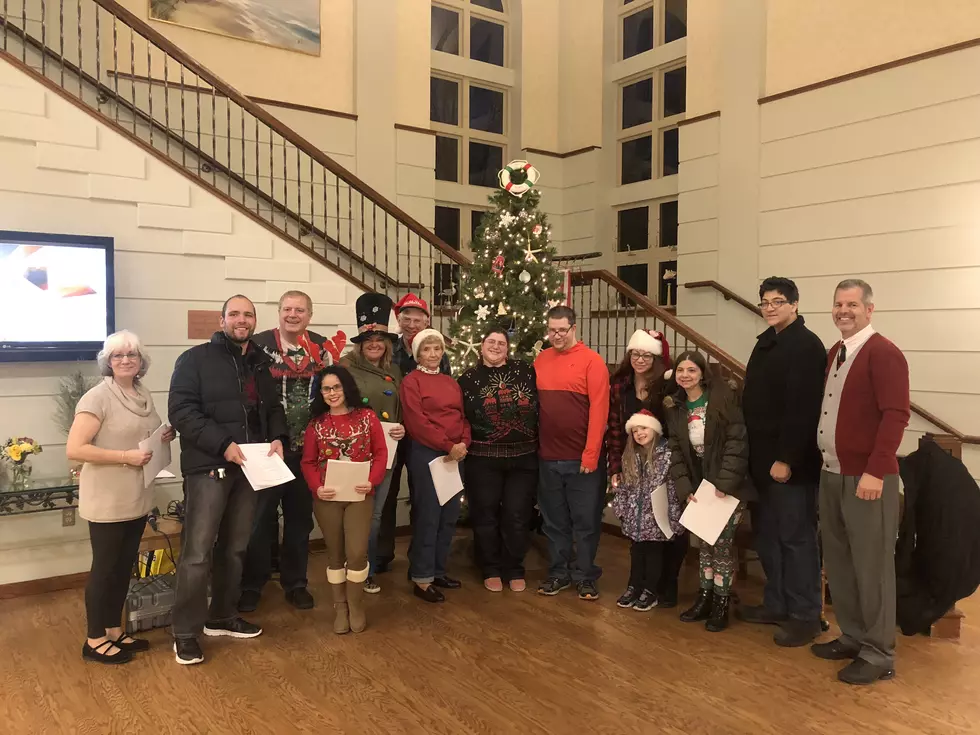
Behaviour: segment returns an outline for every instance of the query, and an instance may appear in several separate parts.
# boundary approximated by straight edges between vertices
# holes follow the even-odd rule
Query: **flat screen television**
[[[114,295],[113,238],[103,237],[0,231],[0,362],[91,360],[95,358],[107,335],[115,331]]]

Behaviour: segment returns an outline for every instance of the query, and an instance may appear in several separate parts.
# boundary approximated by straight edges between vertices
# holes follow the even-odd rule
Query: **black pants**
[[[474,536],[476,562],[485,578],[500,577],[505,581],[525,578],[524,560],[529,542],[531,517],[538,479],[538,460],[535,453],[514,458],[490,458],[468,455],[464,467],[466,494]]]
[[[185,511],[181,555],[178,563],[173,622],[174,638],[194,638],[202,634],[206,621],[225,622],[236,616],[244,558],[252,531],[257,494],[239,469],[229,469],[224,479],[208,474],[195,474],[185,477]],[[207,600],[209,577],[211,581],[211,601],[209,609]]]
[[[123,607],[129,590],[129,582],[138,554],[139,547],[147,516],[132,520],[106,523],[89,522],[90,541],[93,556],[91,569],[85,592],[85,600],[87,619],[87,637],[94,639],[106,636],[106,629],[120,627]]]
[[[285,461],[297,479],[283,485],[263,490],[258,493],[254,524],[246,556],[241,585],[242,590],[260,591],[272,575],[272,549],[278,538],[278,508],[281,502],[283,511],[283,531],[279,554],[280,584],[285,591],[306,587],[309,550],[309,537],[314,525],[312,512],[313,498],[302,474],[299,456],[289,457]]]
[[[395,554],[395,542],[397,519],[397,502],[401,487],[401,476],[407,465],[411,442],[407,437],[399,442],[395,461],[392,467],[392,475],[388,493],[383,508],[377,539],[376,558],[372,563],[378,566],[386,566],[394,560]],[[410,499],[415,496],[411,473],[408,473],[408,479]],[[414,517],[414,503],[410,508],[411,517]]]
[[[686,533],[674,536],[670,541],[654,541],[632,542],[630,550],[631,562],[629,585],[639,590],[648,590],[660,596],[668,595],[676,598],[679,574],[689,545],[689,538]]]

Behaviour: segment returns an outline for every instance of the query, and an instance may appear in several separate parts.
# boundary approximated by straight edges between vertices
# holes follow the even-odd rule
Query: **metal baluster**
[[[26,33],[27,23],[26,4],[26,0],[22,0],[22,23],[21,27]],[[26,52],[27,46],[26,42],[22,42],[21,47],[22,61],[26,63]]]
[[[8,29],[7,22],[9,17],[8,12],[8,0],[3,0],[3,18],[4,22],[3,45],[3,49],[6,53],[7,49],[7,41]],[[43,37],[43,25],[42,27],[42,39]],[[43,6],[43,0],[42,1],[42,8]]]
[[[309,156],[310,164],[310,235],[311,249],[313,249],[313,245],[316,241],[316,237],[317,229],[315,219],[315,194],[314,171],[314,160],[312,156]]]
[[[288,158],[287,142],[284,136],[281,136],[283,141],[283,159],[282,163],[283,167],[282,200],[281,206],[282,206],[284,218],[283,223],[283,231],[288,232],[288,187],[287,157]],[[275,197],[272,204],[275,208]]]
[[[297,239],[301,239],[302,233],[305,228],[303,226],[304,221],[302,199],[303,193],[301,163],[301,152],[298,146],[296,146],[296,163],[297,179],[296,183],[297,199]],[[288,198],[285,200],[288,202]]]
[[[60,77],[60,85],[64,87],[64,30],[64,0],[59,0],[59,23]],[[24,28],[26,34],[26,24]]]
[[[395,274],[396,288],[401,281],[400,274],[400,265],[401,259],[398,246],[399,240],[399,222],[396,218],[395,223],[395,243],[396,247],[395,256]],[[387,248],[387,237],[389,214],[383,210],[385,219],[386,246]]]
[[[171,138],[170,133],[169,93],[169,80],[168,69],[169,55],[164,54],[164,72],[163,76],[164,98],[164,110],[165,136],[166,152],[169,159]]]
[[[186,140],[186,122],[185,99],[185,67],[181,62],[180,67],[179,91],[180,103],[180,110],[181,148],[181,158],[182,166],[186,168],[187,161],[186,160],[187,149]]]
[[[46,35],[46,5],[45,0],[41,0],[41,39],[43,50],[41,56],[41,64],[42,74],[46,73],[47,46]],[[27,46],[26,37],[27,27],[25,18],[25,23],[21,26],[24,33],[23,46],[25,50]],[[23,5],[26,13],[27,0],[22,0]],[[5,27],[5,45],[6,43],[6,25]],[[3,17],[6,21],[6,11]],[[6,0],[5,0],[5,12],[6,8]]]
[[[255,165],[256,209],[256,213],[260,214],[261,193],[260,160],[261,160],[260,143],[260,127],[258,118],[253,116],[255,123]]]
[[[340,178],[334,173],[335,181],[335,198],[336,220],[337,236],[336,238],[338,245],[342,245],[340,234]],[[341,247],[336,247],[336,263],[339,269],[340,265]]]
[[[148,39],[146,43],[147,65],[147,85],[148,103],[149,125],[149,140],[151,147],[153,144],[153,132],[155,125],[155,120],[153,116],[153,83],[152,70],[151,47]]]
[[[245,205],[247,186],[246,152],[245,119],[245,109],[239,107],[241,135],[241,170],[243,173],[241,187],[241,196],[242,204]],[[235,170],[229,161],[228,170],[229,179],[233,178],[231,173]]]
[[[95,6],[95,25],[96,65],[96,78],[97,82],[96,97],[97,104],[101,107],[101,89],[103,85],[101,78],[101,53],[100,16],[102,10],[100,6]]]
[[[232,171],[231,156],[231,101],[230,97],[222,95],[225,100],[226,114],[226,127],[225,131],[227,151],[225,165],[228,172]],[[231,196],[232,177],[228,174],[225,178],[228,196]]]
[[[352,254],[354,250],[354,239],[352,229],[353,220],[352,197],[352,187],[349,181],[347,182],[348,198],[348,217],[347,221],[348,225],[348,238],[349,248]],[[350,267],[348,271],[350,275],[353,275],[354,267],[353,259],[351,259]],[[362,263],[362,277],[363,275],[363,261]]]
[[[372,200],[372,241],[373,239],[375,250],[377,246],[377,205]],[[390,279],[388,279],[388,272],[389,256],[386,240],[386,246],[384,250],[384,262],[385,260],[384,276],[386,280],[386,288],[390,287]]]
[[[132,117],[133,134],[136,135],[136,111],[137,107],[136,103],[135,58],[135,52],[134,29],[129,26],[130,56],[130,62],[131,70],[130,74],[131,94],[131,108],[130,112]]]
[[[81,101],[83,98],[83,67],[82,34],[81,0],[76,0],[77,14],[77,32],[78,54],[78,96]],[[41,54],[43,55],[47,52],[44,50]]]
[[[216,149],[217,147],[217,124],[216,101],[216,93],[213,83],[211,86],[211,113],[212,161],[212,186],[217,188],[218,162]],[[181,147],[186,149],[186,146]]]
[[[201,87],[201,79],[199,74],[195,73],[196,80],[195,89],[195,97],[196,101],[195,106],[196,130],[197,137],[196,154],[195,156],[197,160],[196,173],[198,177],[202,177],[202,163],[200,153],[202,149],[201,136],[201,97],[200,93]]]
[[[360,195],[360,229],[362,254],[365,250],[365,231],[364,208],[364,196]],[[373,282],[377,291],[377,274],[375,269],[374,273]],[[372,260],[372,265],[376,266],[376,258]],[[363,266],[362,265],[362,276],[364,271]]]

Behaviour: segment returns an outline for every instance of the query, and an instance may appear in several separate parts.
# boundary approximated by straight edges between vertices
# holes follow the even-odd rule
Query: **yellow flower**
[[[22,456],[22,452],[19,445],[14,445],[7,448],[7,453],[10,458],[15,462],[20,462]]]
[[[19,445],[20,452],[25,453],[30,453],[34,451],[34,448],[32,444],[28,442],[24,442]]]

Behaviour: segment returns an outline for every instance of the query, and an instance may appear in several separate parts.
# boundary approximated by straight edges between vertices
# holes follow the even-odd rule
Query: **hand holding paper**
[[[443,506],[463,490],[463,485],[458,462],[449,460],[445,456],[434,459],[429,463],[430,471],[440,505]]]
[[[138,444],[140,450],[151,454],[150,458],[143,466],[143,473],[144,487],[147,489],[160,472],[170,465],[172,456],[170,442],[164,438],[171,429],[167,424],[161,424],[148,438]]]
[[[714,545],[738,506],[739,500],[733,496],[718,494],[714,485],[704,479],[686,507],[680,519],[680,523],[707,544]]]
[[[380,422],[384,431],[388,456],[386,469],[391,469],[395,460],[399,440],[404,436],[404,427],[400,424],[385,422]]]
[[[334,490],[334,495],[328,500],[347,502],[359,502],[364,500],[366,493],[370,491],[371,487],[368,480],[370,471],[370,462],[351,462],[343,460],[329,460],[327,464],[324,482],[324,488]],[[366,492],[357,488],[367,487]]]
[[[242,469],[254,490],[260,490],[280,485],[290,481],[295,477],[281,457],[272,450],[272,446],[268,443],[236,445],[243,458]]]

